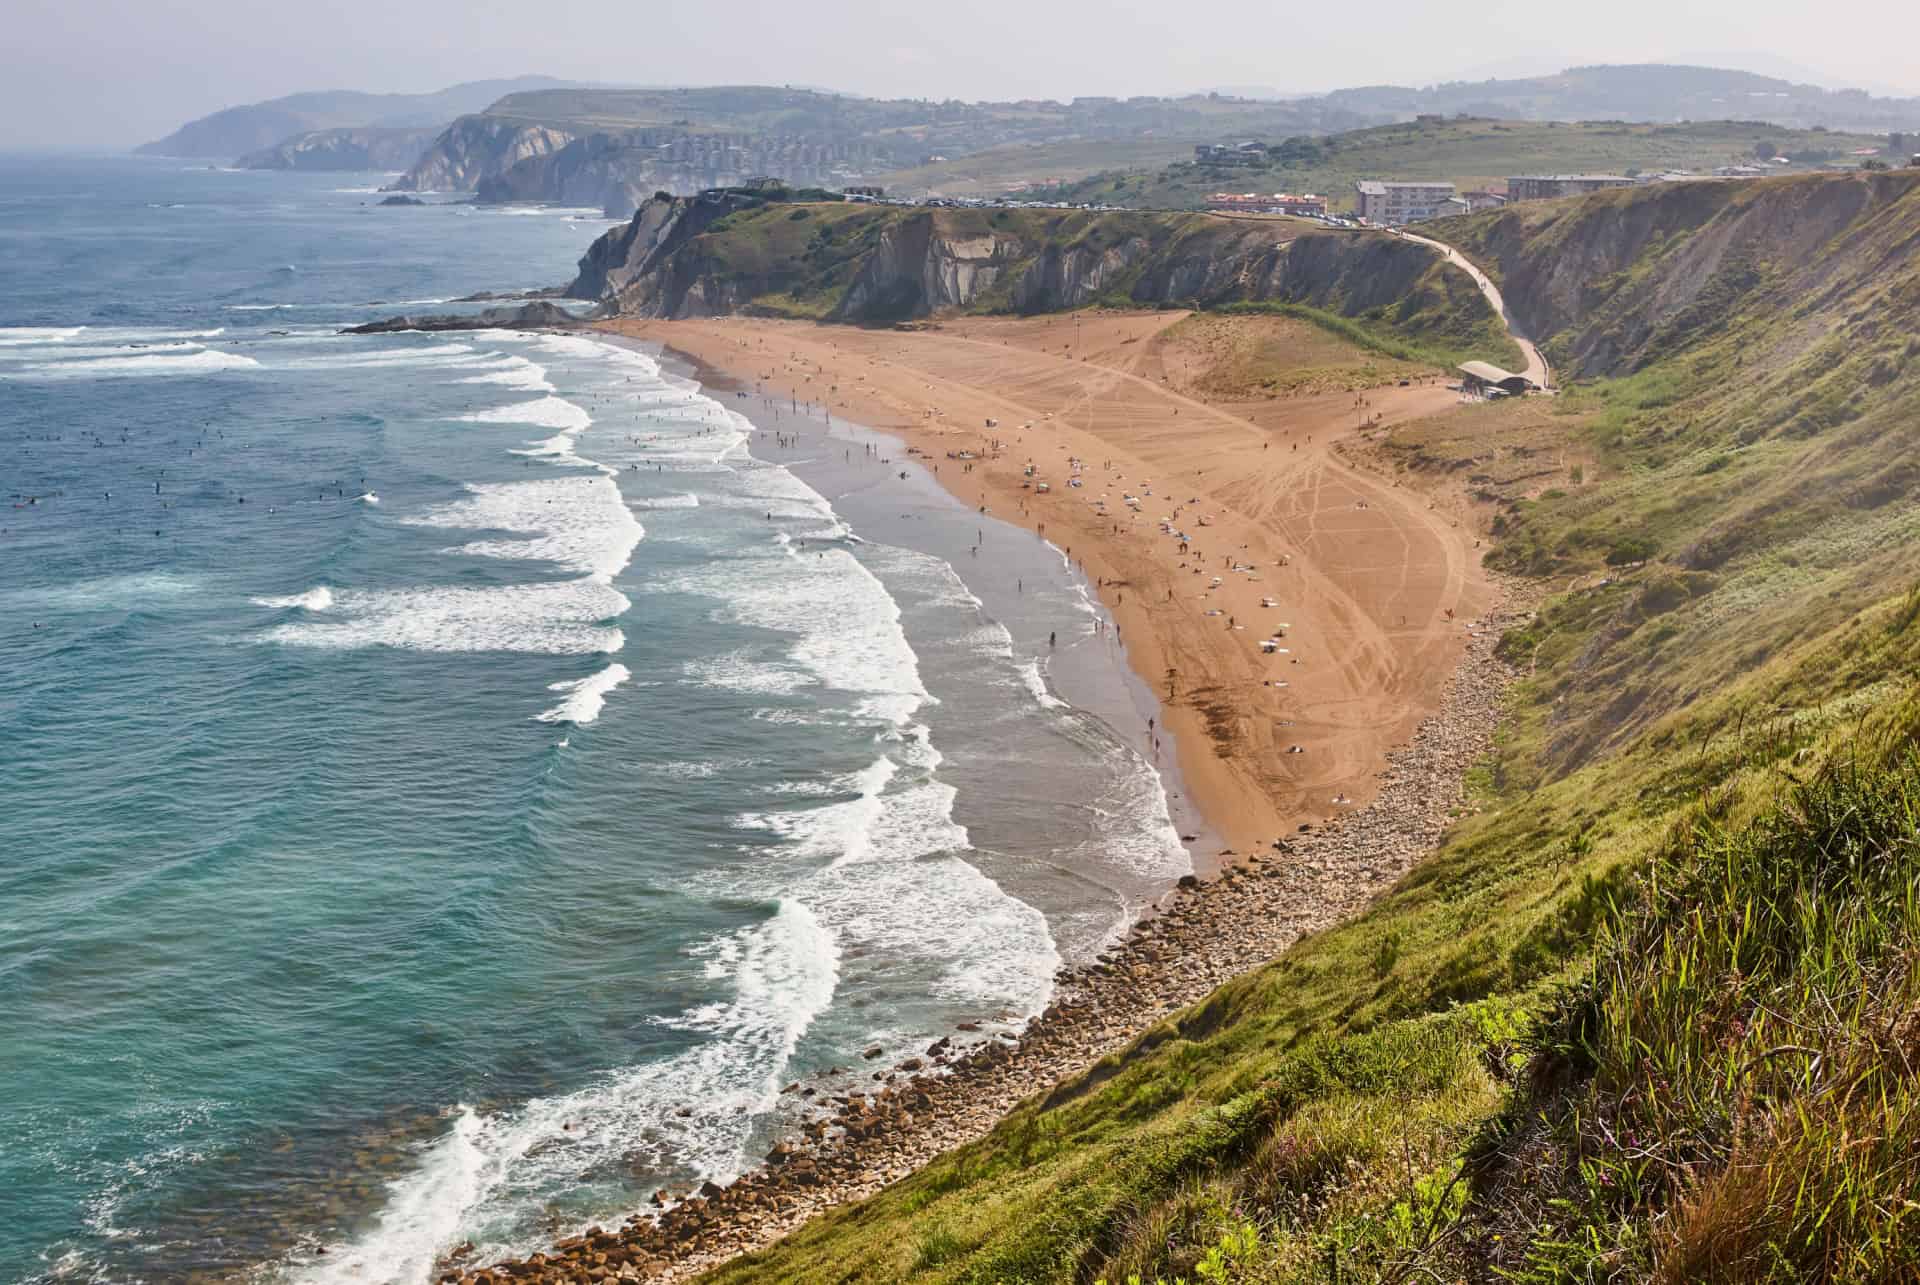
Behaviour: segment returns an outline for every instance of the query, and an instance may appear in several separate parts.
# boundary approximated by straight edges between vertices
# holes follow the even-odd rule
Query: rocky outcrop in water
[[[464,330],[577,328],[585,324],[580,316],[550,302],[536,301],[512,308],[488,308],[477,313],[412,316],[402,315],[343,329],[343,334],[380,334],[407,331],[459,331]]]
[[[475,190],[483,178],[500,173],[525,160],[559,151],[574,139],[576,134],[550,125],[504,117],[477,115],[463,117],[445,129],[411,168],[391,186],[390,190],[449,192]]]

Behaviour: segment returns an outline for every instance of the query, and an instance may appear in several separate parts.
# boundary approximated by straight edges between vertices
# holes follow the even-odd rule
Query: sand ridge
[[[960,499],[1035,531],[1067,552],[1099,586],[1135,670],[1160,698],[1192,800],[1232,851],[1243,854],[1372,799],[1387,756],[1434,709],[1465,645],[1466,625],[1496,600],[1469,527],[1419,493],[1347,463],[1337,448],[1371,427],[1447,411],[1459,399],[1437,383],[1248,401],[1206,401],[1191,391],[1193,354],[1170,344],[1166,333],[1185,313],[1093,313],[1031,318],[962,318],[917,330],[870,330],[751,318],[607,323],[617,333],[664,344],[770,398],[819,404],[837,416],[902,437]],[[1082,460],[1076,489],[1069,459]]]

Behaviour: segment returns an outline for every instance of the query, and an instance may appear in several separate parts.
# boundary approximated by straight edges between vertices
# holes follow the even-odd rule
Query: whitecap
[[[578,725],[589,724],[597,719],[610,692],[628,680],[631,675],[627,667],[616,662],[596,673],[577,680],[563,681],[550,684],[549,690],[568,693],[566,699],[556,706],[536,716],[540,722],[567,722]]]
[[[295,595],[258,597],[251,600],[257,605],[278,609],[300,608],[309,611],[325,611],[333,604],[333,594],[325,584]]]

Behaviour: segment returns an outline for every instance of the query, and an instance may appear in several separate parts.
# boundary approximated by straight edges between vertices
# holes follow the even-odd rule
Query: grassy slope
[[[1464,190],[1500,184],[1513,174],[1549,172],[1613,173],[1675,169],[1703,171],[1718,165],[1752,161],[1754,145],[1765,138],[1790,151],[1844,151],[1884,143],[1875,137],[1780,129],[1748,122],[1698,122],[1671,126],[1601,122],[1556,123],[1473,119],[1415,122],[1356,130],[1317,140],[1302,140],[1297,159],[1253,169],[1210,169],[1182,163],[1164,169],[1112,170],[1057,189],[1051,194],[1076,202],[1101,202],[1159,209],[1198,208],[1212,192],[1318,192],[1351,206],[1353,181],[1363,178],[1453,181]]]
[[[928,194],[952,197],[992,197],[1025,185],[1045,185],[1075,181],[1104,170],[1141,168],[1154,170],[1193,156],[1193,139],[1151,137],[1120,140],[1077,140],[997,147],[943,161],[890,172],[877,179],[891,192],[910,196]],[[1209,132],[1201,141],[1212,141]]]
[[[1546,491],[1489,482],[1510,532],[1501,554],[1573,583],[1504,646],[1526,669],[1497,751],[1475,776],[1475,803],[1436,855],[1359,920],[1306,941],[955,1154],[713,1277],[719,1280],[1117,1281],[1132,1275],[1245,1281],[1462,1278],[1887,1279],[1915,1252],[1915,966],[1920,960],[1920,763],[1916,763],[1915,661],[1920,660],[1920,550],[1907,535],[1916,489],[1860,490],[1904,455],[1914,376],[1898,372],[1857,401],[1847,422],[1804,434],[1776,403],[1815,378],[1819,351],[1775,340],[1807,320],[1753,301],[1754,311],[1709,325],[1628,380],[1596,383],[1547,410],[1486,407],[1489,445],[1443,421],[1394,435],[1409,467],[1501,469],[1501,452],[1530,446],[1593,461]],[[1718,531],[1730,552],[1706,578],[1671,559],[1620,567],[1622,535],[1645,529],[1662,549]],[[1718,379],[1723,345],[1769,355],[1766,378]],[[1840,329],[1887,321],[1843,294],[1824,301]],[[1912,261],[1859,286],[1913,301]],[[1714,465],[1734,424],[1768,424],[1732,464]],[[1874,509],[1827,513],[1821,496],[1882,496]]]
[[[1434,366],[1343,337],[1309,320],[1278,314],[1259,316],[1195,312],[1164,332],[1168,367],[1177,390],[1215,400],[1236,401],[1373,388],[1404,378],[1434,374]],[[1186,370],[1200,372],[1189,378]]]

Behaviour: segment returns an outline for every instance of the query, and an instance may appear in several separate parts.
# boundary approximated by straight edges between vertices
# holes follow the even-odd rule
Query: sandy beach
[[[1190,798],[1232,855],[1264,850],[1305,822],[1320,822],[1374,798],[1387,753],[1433,711],[1463,648],[1464,626],[1495,600],[1463,514],[1348,463],[1336,448],[1370,428],[1445,411],[1457,398],[1437,383],[1233,401],[1205,395],[1208,356],[1168,337],[1184,312],[1098,313],[1030,319],[965,318],[918,330],[868,330],[759,319],[608,323],[614,333],[666,345],[772,404],[805,404],[902,438],[960,500],[1035,531],[1066,552],[1099,589],[1136,673],[1162,702]]]

